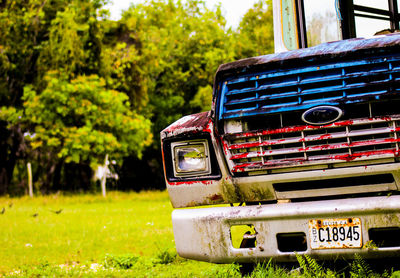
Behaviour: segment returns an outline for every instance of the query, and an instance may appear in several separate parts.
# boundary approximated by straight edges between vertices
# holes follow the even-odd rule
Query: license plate
[[[362,239],[361,222],[360,218],[344,218],[342,219],[317,219],[309,220],[309,233],[311,245],[311,249],[324,249],[347,248],[362,248]]]

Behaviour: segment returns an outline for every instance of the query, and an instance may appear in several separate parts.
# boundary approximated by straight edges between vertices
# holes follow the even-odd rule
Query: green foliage
[[[0,107],[0,120],[2,121],[13,122],[17,122],[22,116],[23,115],[22,110],[17,109],[14,107],[7,107],[3,106],[5,107]]]
[[[198,91],[194,97],[190,102],[190,106],[195,110],[199,110],[202,112],[211,110],[212,94],[212,86],[208,85],[204,87],[200,87]]]
[[[71,73],[84,66],[85,58],[85,52],[83,47],[86,40],[78,34],[87,34],[89,28],[88,24],[77,22],[77,15],[78,11],[72,7],[67,6],[64,11],[58,12],[56,18],[51,22],[51,26],[49,30],[49,39],[45,47],[45,51],[41,52],[42,58],[48,60],[49,65],[48,66],[53,69],[63,69],[67,72]]]
[[[219,65],[236,59],[270,52],[272,35],[272,15],[269,2],[260,1],[244,17],[238,31],[227,29],[219,5],[210,11],[202,0],[150,0],[130,7],[117,22],[109,20],[103,6],[107,0],[28,0],[23,1],[7,1],[1,4],[0,13],[0,134],[0,155],[4,162],[0,161],[0,194],[10,193],[9,184],[13,180],[19,183],[27,178],[20,175],[28,159],[34,166],[34,181],[38,184],[45,183],[56,190],[67,187],[64,174],[69,163],[77,163],[85,167],[104,160],[105,153],[116,159],[128,156],[136,158],[146,151],[146,162],[140,163],[158,169],[148,169],[148,173],[162,173],[159,152],[159,131],[184,115],[209,110],[211,105],[213,77]]]
[[[393,272],[393,274],[389,277],[395,278],[399,278],[400,276],[400,271],[397,271]]]
[[[34,167],[34,174],[35,180],[46,181],[48,187],[53,183],[57,185],[57,181],[53,179],[54,174],[60,176],[64,161],[82,161],[83,152],[61,153],[61,146],[66,146],[67,142],[61,141],[69,134],[75,133],[75,137],[84,137],[79,132],[80,126],[67,126],[72,130],[67,130],[59,120],[52,122],[55,118],[52,111],[46,111],[47,107],[54,108],[54,105],[44,105],[44,99],[52,92],[48,87],[48,76],[55,71],[64,74],[59,78],[64,82],[68,82],[74,79],[78,79],[80,75],[90,75],[95,74],[101,76],[105,74],[101,55],[102,31],[97,13],[105,2],[101,0],[56,0],[52,1],[34,0],[25,1],[7,1],[1,4],[0,17],[0,131],[4,136],[0,136],[0,158],[0,195],[11,191],[8,187],[12,180],[15,169],[26,163],[25,159],[36,160],[41,167]],[[38,135],[36,139],[32,140],[32,146],[26,143],[23,134]],[[29,119],[25,110],[26,106],[34,105],[28,109],[36,114]],[[99,158],[88,159],[85,163],[89,163]],[[109,134],[109,130],[99,130],[103,133]],[[4,132],[3,126],[8,126]],[[84,133],[90,130],[80,130]],[[38,96],[45,91],[42,97]],[[121,151],[126,154],[126,149]],[[48,119],[44,118],[50,115]]]
[[[211,92],[210,87],[212,83],[214,74],[219,64],[233,60],[234,56],[233,39],[225,29],[225,22],[219,9],[211,11],[206,8],[203,1],[193,0],[183,2],[153,0],[142,4],[134,5],[126,12],[116,28],[123,31],[119,36],[125,44],[117,44],[117,48],[114,52],[113,75],[119,76],[118,81],[113,84],[129,95],[148,96],[140,98],[149,104],[143,109],[148,116],[152,118],[154,125],[153,131],[156,137],[160,129],[162,129],[185,114],[189,114],[203,110],[210,106]],[[153,147],[158,148],[158,143]],[[132,82],[136,86],[131,86]]]
[[[356,254],[353,262],[351,266],[351,270],[350,274],[352,278],[359,278],[378,277],[378,276],[373,275],[373,271],[371,269],[369,265],[360,255]]]
[[[378,249],[378,247],[374,241],[370,240],[368,241],[364,244],[362,248],[365,249]]]
[[[236,52],[236,59],[269,54],[274,52],[274,39],[273,28],[272,5],[272,0],[259,0],[244,16],[239,26],[237,35],[235,48]]]
[[[298,261],[304,275],[306,277],[312,278],[313,277],[335,277],[335,274],[329,269],[324,269],[321,265],[320,266],[316,260],[305,254],[303,256],[296,254],[296,257]]]
[[[151,268],[158,253],[158,246],[171,246],[173,236],[170,216],[172,211],[167,192],[155,192],[127,193],[109,192],[106,199],[99,195],[77,195],[73,196],[53,195],[44,197],[0,198],[0,210],[6,206],[6,212],[1,215],[0,228],[2,232],[0,239],[0,276],[24,265],[37,266],[47,261],[50,265],[59,265],[90,264],[95,263],[103,265],[106,254],[112,254],[117,258],[124,254],[130,254],[137,257],[146,257]],[[57,214],[52,211],[63,209],[61,213]],[[36,217],[31,216],[36,213]]]
[[[271,260],[266,263],[258,263],[255,267],[253,271],[250,275],[249,277],[254,278],[267,278],[271,277],[271,278],[275,277],[279,277],[283,278],[286,277],[290,277],[290,275],[286,269],[276,266]]]
[[[22,93],[22,89],[25,83],[32,80],[32,73],[35,62],[32,58],[37,54],[37,48],[41,39],[41,30],[42,26],[41,21],[44,17],[43,12],[43,7],[40,0],[33,0],[29,1],[7,1],[4,6],[0,11],[0,67],[0,105],[10,105],[14,106],[18,105]]]
[[[170,217],[172,209],[169,203],[168,192],[149,191],[140,193],[128,193],[110,192],[106,199],[98,195],[84,195],[66,196],[62,194],[46,196],[14,198],[0,197],[0,208],[5,207],[5,213],[1,215],[0,228],[2,235],[0,239],[0,276],[9,277],[180,277],[241,277],[237,264],[214,264],[184,259],[177,256],[169,264],[155,263],[162,250],[167,251],[174,256],[174,252],[166,248],[172,244],[174,240]],[[267,277],[311,277],[285,269],[278,264],[269,262],[256,266],[250,277],[256,278]],[[388,277],[391,275],[372,273],[372,277]],[[399,277],[399,272],[394,272],[391,277]],[[63,209],[59,215],[53,212],[61,208]],[[339,273],[335,273],[336,277],[347,277]],[[318,267],[313,266],[314,270],[321,271]],[[303,257],[308,268],[307,258]],[[324,267],[322,272],[329,273]],[[321,277],[333,277],[329,274]],[[33,217],[34,212],[37,216]]]
[[[222,278],[239,278],[243,276],[240,273],[240,266],[237,264],[229,264],[224,268],[212,269],[208,271],[207,271],[205,276],[209,277]]]
[[[159,264],[168,264],[172,263],[176,259],[177,255],[175,251],[171,251],[167,248],[163,249],[159,249],[159,252],[157,253],[155,262]]]
[[[48,70],[55,70],[63,72],[71,77],[81,74],[104,74],[104,64],[101,56],[102,40],[103,36],[101,28],[101,24],[98,18],[99,9],[101,8],[101,1],[71,1],[59,0],[61,3],[66,2],[63,7],[56,8],[56,12],[51,20],[47,25],[47,36],[40,46],[40,52],[37,64],[39,72],[39,83]],[[51,13],[48,6],[45,5],[47,13]]]
[[[25,87],[24,96],[24,113],[22,118],[17,121],[30,131],[29,140],[33,150],[37,150],[41,153],[52,153],[56,158],[75,163],[84,162],[101,163],[104,159],[105,155],[109,154],[115,157],[126,155],[133,152],[140,156],[142,151],[151,141],[150,122],[143,117],[131,111],[125,94],[106,89],[104,81],[95,75],[89,76],[80,76],[70,82],[57,74],[51,74],[46,77],[47,87],[41,92],[37,92],[30,86]]]
[[[131,254],[119,255],[117,255],[107,254],[104,261],[104,267],[109,268],[127,269],[131,269],[136,263],[138,261],[139,257]]]
[[[102,37],[96,11],[102,6],[101,1],[92,1],[88,0],[80,1],[59,0],[55,1],[30,0],[28,1],[7,1],[0,11],[0,60],[5,62],[0,64],[0,105],[20,105],[24,86],[28,84],[41,84],[42,79],[49,70],[56,70],[63,71],[69,74],[94,73],[101,71],[100,50]]]

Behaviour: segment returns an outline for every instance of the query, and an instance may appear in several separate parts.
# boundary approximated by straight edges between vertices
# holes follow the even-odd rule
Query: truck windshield
[[[314,46],[319,44],[325,42],[340,40],[341,38],[339,23],[336,13],[335,1],[329,0],[304,0],[304,7],[306,27],[306,33],[308,46]]]
[[[391,30],[393,31],[398,28],[397,1],[379,0],[354,0],[354,9],[356,36],[359,37],[368,37],[380,32],[388,32]],[[393,12],[396,13],[397,18],[392,24],[391,19],[391,15]],[[393,2],[393,10],[391,13],[389,2]],[[397,22],[397,27],[392,25],[396,25]]]
[[[313,46],[325,42],[358,37],[369,37],[375,35],[395,32],[399,30],[399,25],[398,0],[294,0],[297,12],[298,28],[298,43],[300,48]]]

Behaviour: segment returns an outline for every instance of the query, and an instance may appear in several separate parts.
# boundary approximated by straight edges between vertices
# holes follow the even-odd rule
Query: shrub
[[[169,251],[169,249],[161,249],[163,250],[159,250],[159,252],[156,256],[156,263],[161,264],[167,264],[172,263],[175,259],[177,255],[175,251]]]
[[[107,254],[105,258],[104,265],[106,268],[110,268],[127,269],[131,269],[136,263],[139,257],[132,255],[133,254],[117,255]]]

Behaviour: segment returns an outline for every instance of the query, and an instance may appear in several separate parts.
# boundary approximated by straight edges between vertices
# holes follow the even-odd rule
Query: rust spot
[[[208,198],[212,201],[216,201],[223,200],[223,197],[222,196],[218,194],[215,194],[209,197]]]

